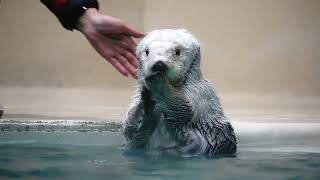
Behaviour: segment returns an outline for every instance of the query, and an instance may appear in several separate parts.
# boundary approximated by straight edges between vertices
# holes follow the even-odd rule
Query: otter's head
[[[149,33],[139,44],[136,51],[136,54],[139,60],[140,64],[138,71],[138,78],[140,83],[144,84],[146,82],[144,80],[150,76],[156,73],[160,73],[172,83],[184,82],[187,77],[187,73],[189,73],[190,68],[195,68],[200,71],[199,67],[200,63],[200,49],[198,40],[193,36],[185,30],[181,29],[177,30],[167,29],[161,30],[156,30]]]

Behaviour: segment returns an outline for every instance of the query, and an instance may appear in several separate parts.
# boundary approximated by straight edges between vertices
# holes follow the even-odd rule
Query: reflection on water
[[[262,123],[250,122],[235,122],[234,126],[238,137],[239,147],[236,158],[205,159],[201,157],[188,159],[163,157],[141,154],[127,155],[121,146],[124,141],[123,136],[119,133],[104,132],[100,133],[88,132],[89,133],[73,132],[0,132],[0,178],[14,178],[27,179],[31,178],[76,179],[129,179],[134,180],[149,179],[199,179],[203,180],[222,179],[320,179],[320,123],[296,123],[266,122]]]

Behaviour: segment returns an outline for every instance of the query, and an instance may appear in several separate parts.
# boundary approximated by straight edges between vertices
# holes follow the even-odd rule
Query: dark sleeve
[[[71,30],[75,29],[79,18],[85,11],[86,8],[94,8],[98,9],[99,5],[97,0],[40,0],[59,20],[64,28]]]

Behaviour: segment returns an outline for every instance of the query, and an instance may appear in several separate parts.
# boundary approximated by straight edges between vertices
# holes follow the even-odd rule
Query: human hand
[[[107,15],[102,14],[97,10],[93,8],[90,8],[80,17],[77,29],[85,35],[88,40],[98,53],[113,65],[119,72],[125,76],[131,75],[132,77],[137,78],[137,68],[139,64],[135,56],[135,49],[136,45],[132,38],[140,38],[144,36],[144,34],[126,25],[123,21]]]

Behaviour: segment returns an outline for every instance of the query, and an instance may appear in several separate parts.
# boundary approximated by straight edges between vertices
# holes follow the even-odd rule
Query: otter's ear
[[[200,66],[201,56],[201,50],[200,46],[198,46],[195,53],[194,60],[193,62],[195,62],[193,63]]]
[[[200,64],[201,56],[201,51],[200,44],[198,40],[198,39],[191,35],[190,39],[191,39],[192,44],[193,48],[191,49],[194,49],[195,53],[194,52],[195,56],[194,60],[199,62]]]
[[[195,49],[197,49],[198,53],[200,53],[200,43],[198,39],[194,36],[191,34],[190,33],[191,37],[190,38]]]

